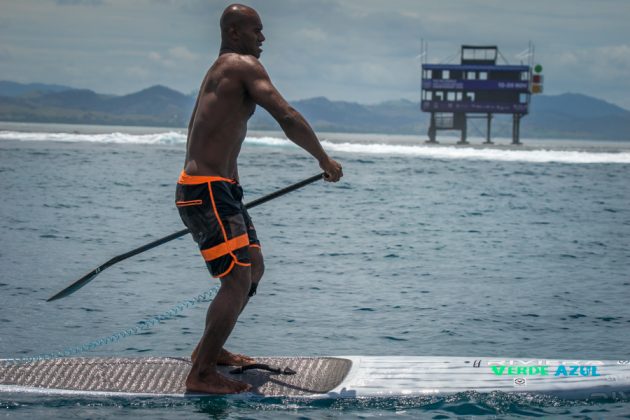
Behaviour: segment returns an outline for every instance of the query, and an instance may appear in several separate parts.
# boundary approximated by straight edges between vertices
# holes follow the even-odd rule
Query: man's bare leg
[[[222,347],[217,359],[217,365],[238,366],[244,366],[255,363],[255,359],[245,355],[232,353],[223,348]],[[260,248],[256,247],[250,247],[249,251],[251,260],[251,275],[252,283],[258,284],[260,281],[264,273],[264,260]],[[191,355],[191,361],[194,363],[197,357],[201,343],[201,340],[196,346]],[[249,300],[249,296],[247,296],[241,309],[241,313],[245,308]],[[210,312],[209,310],[206,319],[206,329],[209,324],[210,318]]]
[[[254,359],[248,356],[234,353],[230,352],[224,348],[222,348],[219,353],[217,360],[217,365],[222,366],[244,366],[255,363]],[[191,355],[191,360],[193,363],[196,361],[203,338],[203,337],[196,346]],[[210,311],[208,311],[206,319],[206,329],[209,324],[210,320]],[[239,314],[243,311],[249,300],[249,296],[246,296],[245,302]]]
[[[229,336],[246,301],[251,282],[251,272],[250,267],[235,266],[229,274],[221,279],[221,287],[209,307],[206,327],[198,348],[198,354],[195,360],[186,380],[186,387],[187,391],[215,394],[222,394],[237,393],[247,391],[250,385],[225,377],[216,370],[218,356],[225,342]]]

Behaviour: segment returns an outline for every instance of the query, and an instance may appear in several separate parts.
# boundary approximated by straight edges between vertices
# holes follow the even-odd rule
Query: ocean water
[[[345,177],[337,184],[319,182],[251,210],[268,267],[257,296],[250,301],[227,344],[229,349],[254,355],[340,355],[489,356],[523,358],[629,359],[630,332],[630,143],[524,139],[524,146],[512,147],[503,139],[497,147],[454,147],[452,138],[439,146],[425,146],[419,137],[322,133],[326,150],[343,164]],[[183,237],[111,267],[71,297],[46,304],[45,299],[111,257],[183,228],[174,205],[174,186],[183,164],[185,133],[166,129],[1,123],[0,128],[0,358],[27,357],[69,351],[88,343],[83,355],[189,355],[202,332],[207,303],[199,303],[152,328],[103,346],[99,339],[130,328],[214,287],[191,237]],[[447,397],[322,401],[212,397],[182,401],[175,399],[83,399],[0,395],[0,413],[15,418],[104,418],[123,415],[142,418],[322,418],[341,417],[512,418],[525,417],[594,418],[630,418],[630,398],[607,401],[568,401],[540,396],[484,395],[473,392]],[[320,172],[314,159],[277,133],[249,133],[238,166],[246,202]]]

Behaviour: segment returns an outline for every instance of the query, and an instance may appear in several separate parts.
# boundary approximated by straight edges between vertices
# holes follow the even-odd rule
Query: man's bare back
[[[288,138],[316,158],[328,181],[337,182],[342,176],[341,166],[327,155],[313,131],[301,114],[291,107],[275,88],[259,59],[263,37],[261,20],[255,10],[243,5],[231,5],[226,8],[221,18],[222,42],[220,55],[204,77],[190,122],[184,171],[178,182],[177,203],[183,221],[190,229],[213,276],[221,278],[221,286],[208,311],[204,333],[192,356],[193,365],[186,381],[187,391],[223,394],[243,392],[249,389],[248,385],[222,375],[215,369],[218,363],[246,363],[253,359],[228,352],[222,348],[233,328],[240,313],[256,290],[264,271],[263,258],[253,224],[242,203],[242,191],[238,183],[237,159],[247,131],[247,121],[253,115],[256,105],[262,106],[276,119]],[[224,200],[222,206],[217,206],[215,200]],[[222,215],[220,208],[230,210]]]

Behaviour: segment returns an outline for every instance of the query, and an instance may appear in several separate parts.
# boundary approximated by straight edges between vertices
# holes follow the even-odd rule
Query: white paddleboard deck
[[[577,360],[498,358],[375,356],[341,356],[337,357],[257,357],[256,362],[296,371],[295,376],[261,370],[249,370],[239,374],[227,373],[234,368],[222,367],[222,372],[236,379],[252,384],[252,393],[265,396],[324,398],[386,397],[436,395],[444,395],[472,391],[483,393],[498,391],[509,393],[528,393],[557,396],[565,398],[630,398],[630,364],[628,360]],[[95,357],[91,358],[65,358],[26,362],[7,359],[0,361],[0,393],[41,393],[53,395],[106,396],[200,396],[185,392],[184,382],[191,365],[190,361],[182,358],[154,357],[134,358]]]

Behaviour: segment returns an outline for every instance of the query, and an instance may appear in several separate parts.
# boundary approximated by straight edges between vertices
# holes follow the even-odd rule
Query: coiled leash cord
[[[68,348],[62,351],[46,353],[34,356],[5,360],[5,362],[18,363],[25,363],[64,357],[74,356],[97,348],[105,345],[112,344],[130,336],[135,335],[148,330],[160,323],[171,319],[186,309],[194,306],[199,303],[211,301],[216,295],[220,286],[216,286],[211,289],[195,297],[181,302],[165,312],[148,319],[139,321],[136,326],[128,328],[111,335],[94,340],[82,345]]]

